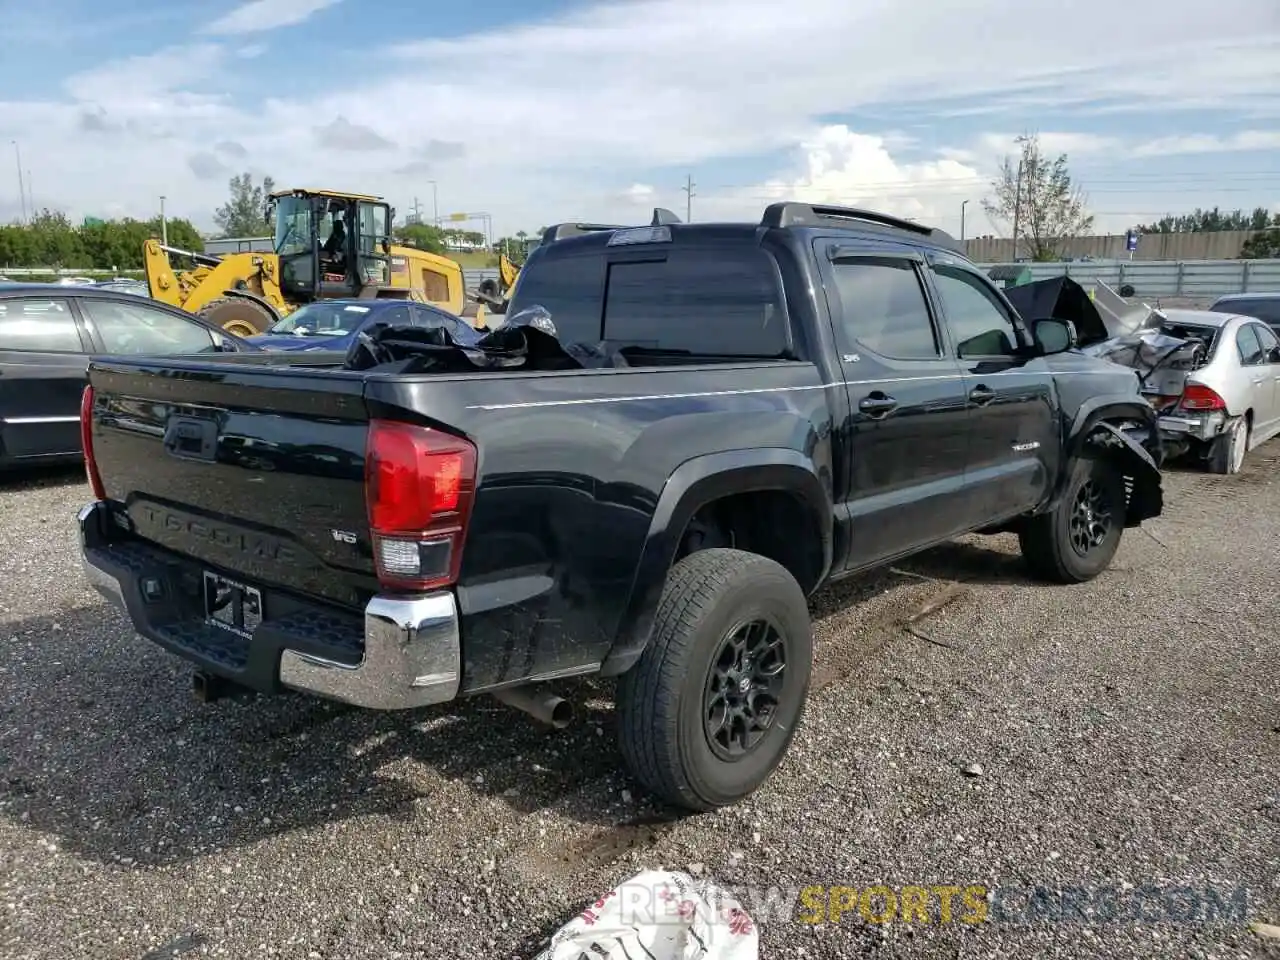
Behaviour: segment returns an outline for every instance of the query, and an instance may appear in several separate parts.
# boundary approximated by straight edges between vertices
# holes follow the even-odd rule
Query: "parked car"
[[[88,469],[95,499],[78,514],[86,573],[96,589],[125,609],[141,635],[193,663],[205,696],[229,684],[271,693],[287,687],[373,709],[415,708],[484,693],[558,724],[568,706],[542,684],[575,675],[617,676],[620,751],[637,779],[666,801],[695,810],[729,805],[753,792],[781,762],[803,714],[814,656],[807,596],[824,583],[866,570],[971,531],[1016,531],[1031,572],[1060,584],[1088,581],[1108,566],[1125,530],[1162,512],[1159,433],[1132,371],[1073,350],[1069,322],[1021,317],[948,235],[919,224],[854,209],[779,202],[750,224],[681,224],[666,210],[641,229],[565,224],[549,230],[524,267],[503,327],[432,374],[441,348],[388,350],[389,359],[295,367],[305,354],[281,354],[268,366],[241,357],[94,359],[86,402]],[[275,450],[274,469],[252,468],[223,454],[232,443]]]
[[[357,299],[353,298],[317,301],[303,306],[276,322],[264,333],[246,339],[268,351],[325,350],[348,350],[359,331],[377,322],[420,327],[444,327],[456,344],[475,344],[482,334],[463,320],[447,311],[421,303],[392,299]]]
[[[114,278],[110,280],[98,281],[93,285],[99,289],[112,290],[137,296],[150,297],[150,292],[146,283],[140,280],[128,278]]]
[[[1280,336],[1280,291],[1269,293],[1252,293],[1232,294],[1221,297],[1210,306],[1210,311],[1251,316],[1268,324]]]
[[[1161,333],[1185,339],[1200,339],[1205,345],[1203,360],[1185,373],[1177,406],[1160,413],[1160,429],[1174,443],[1173,454],[1181,446],[1203,458],[1213,472],[1228,474],[1239,472],[1245,461],[1246,453],[1280,433],[1280,339],[1270,326],[1253,317],[1218,312],[1164,309]],[[1178,385],[1161,385],[1160,394],[1171,395]]]
[[[1159,413],[1158,422],[1167,456],[1195,455],[1216,473],[1233,474],[1241,470],[1248,452],[1280,433],[1280,337],[1266,324],[1252,317],[1204,310],[1163,309],[1153,313],[1146,328],[1092,348],[1096,354],[1137,369],[1144,394]]]
[[[78,459],[81,455],[80,406],[89,357],[95,354],[135,355],[256,351],[253,347],[181,310],[93,286],[62,287],[48,284],[14,284],[0,284],[0,467]]]

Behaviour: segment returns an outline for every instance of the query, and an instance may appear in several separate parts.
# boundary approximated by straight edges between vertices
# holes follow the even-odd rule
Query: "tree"
[[[439,227],[419,222],[405,225],[396,229],[396,240],[405,243],[416,248],[440,255],[444,254],[446,250],[445,238],[443,232]]]
[[[254,185],[251,173],[246,172],[232,177],[229,183],[230,197],[228,203],[218,208],[213,215],[223,237],[247,237],[260,236],[271,232],[271,223],[266,218],[266,199],[275,187],[271,177],[265,177],[260,185]]]
[[[1016,139],[1021,149],[1017,161],[1008,156],[1003,158],[998,176],[992,182],[993,197],[982,200],[983,208],[992,219],[1010,224],[1014,237],[1015,257],[1019,249],[1019,241],[1025,239],[1032,259],[1039,261],[1057,260],[1062,240],[1087,233],[1093,227],[1094,217],[1087,212],[1087,199],[1079,187],[1074,185],[1068,171],[1065,152],[1050,160],[1042,151],[1037,135],[1025,135]]]
[[[1239,259],[1265,259],[1280,258],[1280,214],[1276,214],[1272,220],[1270,226],[1254,233],[1242,246]]]
[[[73,268],[107,270],[136,270],[142,267],[143,245],[148,238],[161,236],[161,225],[158,217],[146,222],[130,219],[86,222],[79,226],[73,225],[65,215],[57,211],[45,210],[32,217],[29,223],[0,226],[0,267],[31,268]],[[166,228],[170,244],[185,249],[201,250],[203,243],[201,236],[191,223],[182,219],[167,219]]]
[[[1225,213],[1216,207],[1211,210],[1196,209],[1190,214],[1168,214],[1151,224],[1141,224],[1134,227],[1138,232],[1146,234],[1189,233],[1228,231],[1255,231],[1264,230],[1272,223],[1272,214],[1265,207],[1259,207],[1248,213],[1240,209]]]

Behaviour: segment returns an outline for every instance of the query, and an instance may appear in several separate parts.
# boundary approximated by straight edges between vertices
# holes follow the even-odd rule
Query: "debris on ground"
[[[710,881],[698,880],[687,874],[663,871],[643,871],[606,893],[556,933],[535,960],[577,960],[584,956],[606,960],[625,960],[642,956],[654,960],[683,960],[692,956],[704,960],[755,960],[758,956],[758,934],[754,923],[736,899]]]

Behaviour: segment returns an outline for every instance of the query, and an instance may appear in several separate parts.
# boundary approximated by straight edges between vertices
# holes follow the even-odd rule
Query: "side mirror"
[[[1043,355],[1051,355],[1065,352],[1078,346],[1078,337],[1074,324],[1069,321],[1052,318],[1035,320],[1032,325],[1033,339]]]
[[[1269,364],[1280,364],[1280,346],[1271,349],[1268,353],[1266,362]]]

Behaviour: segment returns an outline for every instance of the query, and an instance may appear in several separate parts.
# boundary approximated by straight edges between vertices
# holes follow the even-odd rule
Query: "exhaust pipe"
[[[511,707],[522,711],[554,729],[561,730],[567,727],[574,717],[574,709],[570,702],[543,689],[533,686],[522,686],[495,691],[492,695],[498,700]]]

